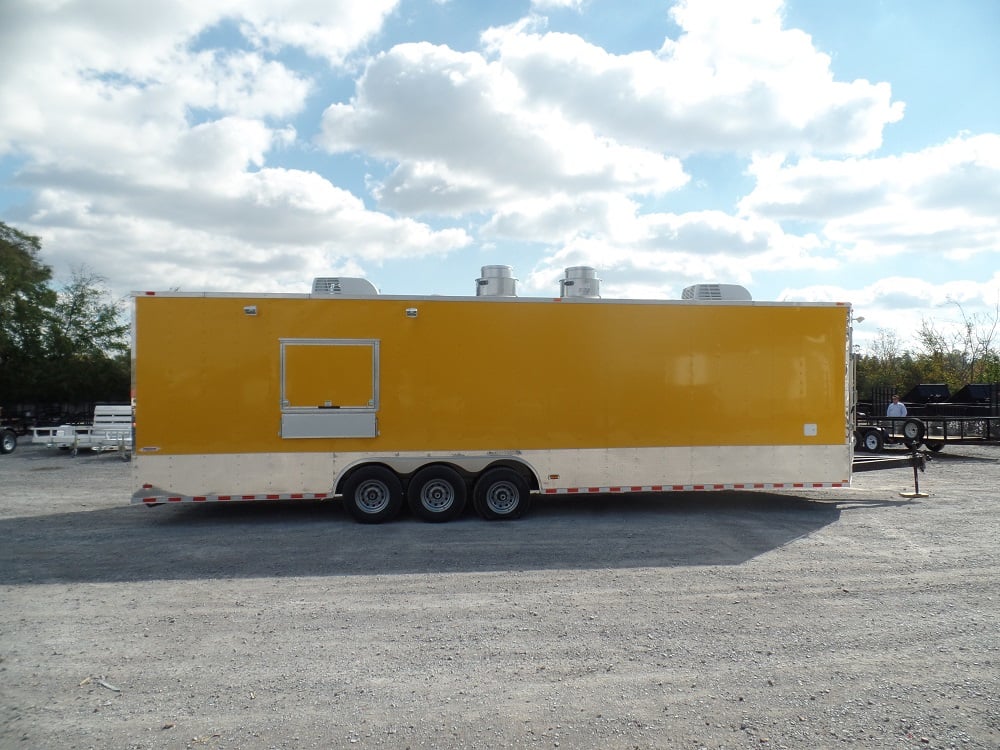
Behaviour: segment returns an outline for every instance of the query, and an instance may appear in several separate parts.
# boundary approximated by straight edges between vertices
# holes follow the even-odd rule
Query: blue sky
[[[469,0],[260,0],[105,2],[16,0],[5,0],[0,15],[0,219],[43,239],[43,258],[63,281],[79,266],[102,275],[115,295],[145,289],[305,293],[315,275],[360,275],[388,294],[472,294],[483,264],[513,265],[521,296],[555,296],[564,267],[594,265],[605,297],[678,298],[687,285],[709,281],[743,284],[759,300],[849,300],[866,320],[855,333],[864,346],[885,329],[906,340],[926,320],[945,330],[964,315],[994,319],[1000,298],[1000,77],[1000,4],[989,0],[841,0],[703,0],[686,2],[595,0],[476,2]]]

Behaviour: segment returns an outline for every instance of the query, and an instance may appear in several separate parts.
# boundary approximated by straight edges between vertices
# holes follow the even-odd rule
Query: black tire
[[[444,522],[452,520],[460,516],[465,508],[467,500],[467,487],[464,479],[457,471],[446,466],[429,466],[420,470],[411,478],[407,490],[407,499],[409,507],[414,516],[428,522]]]
[[[343,500],[345,507],[355,520],[362,523],[374,524],[386,522],[397,516],[403,505],[403,488],[399,477],[387,468],[379,466],[365,466],[354,471],[343,484]]]
[[[0,454],[9,454],[14,452],[17,446],[17,435],[13,430],[4,429],[0,435]]]
[[[946,443],[942,440],[938,441],[932,440],[927,440],[924,444],[928,449],[934,452],[940,452],[943,448]]]
[[[908,419],[903,423],[902,433],[905,439],[911,443],[918,444],[923,440],[925,431],[923,422],[918,419]]]
[[[518,518],[529,510],[531,498],[529,487],[524,478],[514,470],[501,467],[489,470],[482,475],[475,484],[473,496],[474,507],[479,515],[486,520],[502,520]]]
[[[869,428],[863,434],[862,439],[863,447],[867,452],[876,453],[881,451],[884,446],[884,440],[881,432],[877,429]]]

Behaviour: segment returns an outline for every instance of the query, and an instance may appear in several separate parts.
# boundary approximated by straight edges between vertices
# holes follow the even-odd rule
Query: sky
[[[906,343],[925,321],[944,331],[965,319],[995,320],[1000,300],[1000,3],[993,0],[629,0],[3,0],[0,4],[0,221],[42,238],[42,257],[59,285],[81,270],[99,275],[116,297],[143,290],[306,293],[315,276],[363,276],[386,295],[474,295],[483,265],[512,265],[519,297],[556,297],[566,267],[593,266],[604,298],[678,299],[687,285],[709,282],[741,284],[759,301],[850,301],[858,318],[854,340],[867,347],[887,331]]]

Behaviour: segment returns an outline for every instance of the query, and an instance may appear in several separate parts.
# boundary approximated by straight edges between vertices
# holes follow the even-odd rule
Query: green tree
[[[868,351],[856,359],[856,386],[859,396],[863,401],[871,395],[872,389],[881,387],[905,390],[913,383],[920,380],[916,364],[910,352],[905,350],[896,332],[884,328],[878,330],[876,339],[869,345]]]
[[[50,312],[56,303],[57,295],[48,285],[52,275],[51,268],[40,261],[41,240],[37,237],[26,234],[0,221],[0,400],[8,403],[37,399],[42,395],[39,389],[40,379],[43,374],[46,337]]]
[[[956,302],[961,318],[958,323],[943,323],[924,318],[917,334],[914,351],[905,350],[896,332],[882,328],[866,352],[856,357],[856,386],[859,399],[866,400],[875,388],[893,388],[903,394],[919,383],[946,383],[953,394],[968,383],[985,383],[1000,382],[1000,352],[996,343],[1000,335],[1000,301],[992,312],[970,315]]]
[[[48,366],[47,390],[50,400],[73,402],[88,401],[127,400],[130,381],[129,336],[130,325],[125,318],[122,301],[113,299],[105,287],[106,279],[82,267],[73,270],[71,279],[59,293],[50,315],[46,351]]]
[[[130,382],[129,325],[124,315],[122,302],[113,300],[104,285],[106,280],[84,268],[74,269],[70,281],[58,292],[51,287],[52,269],[40,259],[41,240],[0,222],[0,402],[9,406],[127,400]]]
[[[924,319],[918,334],[921,349],[917,356],[924,382],[938,382],[947,383],[953,392],[967,383],[996,382],[998,373],[997,329],[1000,324],[1000,302],[994,309],[992,315],[982,313],[969,316],[959,302],[954,302],[960,313],[961,321],[950,328],[942,328],[932,320]]]
[[[105,287],[106,279],[84,267],[73,269],[71,280],[59,293],[51,315],[48,350],[52,356],[105,357],[112,358],[128,352],[129,323],[125,320],[122,301],[113,299]]]
[[[998,360],[997,335],[1000,324],[1000,300],[998,300],[991,314],[981,313],[969,316],[959,302],[954,302],[961,314],[962,320],[961,326],[963,347],[966,354],[968,368],[966,378],[967,383],[996,382],[996,365]]]

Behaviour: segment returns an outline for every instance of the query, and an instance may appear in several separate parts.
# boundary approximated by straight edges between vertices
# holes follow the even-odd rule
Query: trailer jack
[[[931,460],[931,456],[927,453],[914,448],[905,456],[855,456],[852,468],[852,472],[860,472],[895,468],[912,467],[914,478],[914,492],[900,492],[900,496],[910,499],[917,498],[925,498],[930,495],[920,492],[919,483],[919,472],[925,471],[927,461]]]
[[[926,467],[926,463],[929,458],[927,455],[917,450],[913,450],[910,455],[909,458],[913,470],[914,488],[914,492],[899,492],[900,496],[909,499],[929,497],[928,493],[921,492],[919,486],[919,472],[925,471]]]

